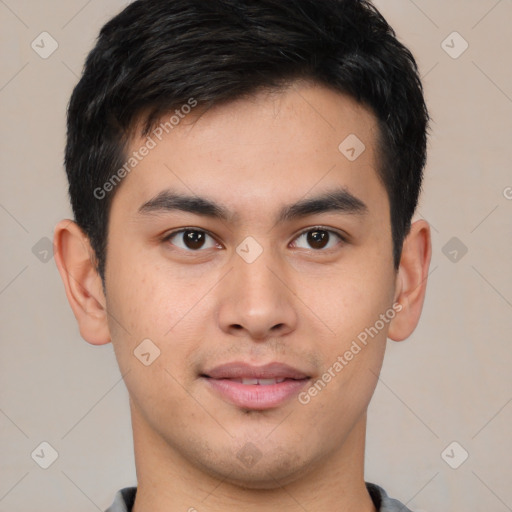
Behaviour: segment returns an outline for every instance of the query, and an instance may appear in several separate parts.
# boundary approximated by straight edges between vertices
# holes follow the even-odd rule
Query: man
[[[109,512],[240,511],[408,511],[377,485],[364,482],[365,415],[380,372],[387,338],[402,341],[413,332],[421,314],[431,253],[429,225],[423,220],[410,223],[418,200],[426,157],[428,115],[414,59],[371,3],[359,0],[138,0],[104,26],[70,100],[65,161],[75,221],[60,221],[55,232],[56,261],[83,338],[95,346],[111,342],[129,393],[138,486],[119,491]]]

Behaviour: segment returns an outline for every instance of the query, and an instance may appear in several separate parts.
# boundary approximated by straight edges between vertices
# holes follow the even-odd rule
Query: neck
[[[364,480],[364,458],[366,415],[362,416],[338,451],[322,458],[304,470],[303,474],[285,483],[277,482],[271,488],[247,489],[230,480],[235,471],[228,474],[222,479],[209,474],[187,460],[148,426],[130,400],[138,486],[133,512],[204,512],[237,512],[242,509],[246,512],[258,512],[262,510],[278,510],[282,512],[318,512],[327,510],[335,512],[377,512],[366,488]]]

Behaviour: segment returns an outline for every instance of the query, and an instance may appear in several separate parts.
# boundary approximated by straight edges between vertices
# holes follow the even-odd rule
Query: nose
[[[298,322],[298,316],[295,308],[293,287],[290,281],[290,275],[285,274],[285,265],[272,255],[271,249],[265,251],[254,261],[249,263],[237,254],[233,254],[233,268],[222,282],[218,312],[218,320],[220,328],[225,332],[231,335],[250,338],[254,340],[264,341],[272,337],[283,336],[295,330]]]

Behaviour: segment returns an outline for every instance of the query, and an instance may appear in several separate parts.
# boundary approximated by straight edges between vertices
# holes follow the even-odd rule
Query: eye
[[[318,250],[325,249],[330,249],[336,246],[340,240],[345,243],[345,239],[340,234],[328,229],[320,227],[316,227],[308,229],[298,236],[292,244],[301,248]],[[300,246],[298,244],[301,240],[307,244],[309,244],[309,247]]]
[[[195,252],[202,249],[209,249],[218,246],[218,244],[213,238],[213,237],[203,230],[190,228],[191,229],[184,229],[171,233],[164,238],[164,242],[169,242],[173,245],[183,250]]]

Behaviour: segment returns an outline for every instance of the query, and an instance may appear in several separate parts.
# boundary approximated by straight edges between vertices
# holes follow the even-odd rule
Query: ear
[[[65,292],[78,324],[81,336],[92,345],[102,345],[111,341],[107,318],[106,302],[100,277],[96,269],[94,253],[88,238],[76,223],[70,220],[63,220],[57,224],[54,234],[54,258],[65,287]]]
[[[429,224],[423,220],[418,220],[412,224],[410,231],[404,241],[399,268],[396,279],[395,303],[399,303],[403,307],[389,324],[388,337],[395,341],[402,341],[410,336],[418,324],[423,306],[426,290],[428,273],[431,257],[431,236]]]

